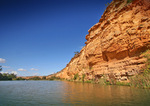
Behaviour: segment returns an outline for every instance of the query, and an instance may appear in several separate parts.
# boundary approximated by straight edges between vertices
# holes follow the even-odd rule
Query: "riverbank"
[[[148,50],[142,53],[140,54],[148,60],[145,63],[145,67],[142,69],[141,70],[140,74],[134,75],[136,76],[130,76],[128,79],[130,80],[120,81],[117,80],[113,77],[108,78],[104,75],[100,78],[99,79],[95,79],[89,80],[85,79],[85,75],[82,75],[82,79],[81,77],[80,79],[78,74],[75,74],[73,79],[67,80],[70,81],[80,82],[89,83],[98,83],[102,85],[114,85],[127,86],[139,88],[143,88],[150,89],[150,50]]]
[[[113,79],[108,80],[104,77],[98,80],[93,80],[95,79],[91,80],[85,80],[87,81],[81,80],[73,80],[73,79],[71,80],[61,79],[54,76],[52,78],[48,79],[40,79],[38,76],[31,79],[27,79],[27,80],[40,81],[66,81],[70,82],[85,83],[97,84],[104,85],[113,85],[122,86],[126,86],[145,89],[150,89],[150,74],[148,73],[142,73],[142,74],[135,76],[131,77],[129,81],[117,81]],[[10,79],[13,81],[26,80],[26,79],[19,77],[17,78]],[[1,81],[11,81],[9,80],[0,80]]]
[[[94,83],[92,84],[96,83],[102,85],[112,85],[127,86],[139,88],[143,88],[150,89],[150,50],[147,50],[147,51],[140,54],[148,60],[145,62],[145,66],[142,70],[141,68],[141,73],[134,76],[129,76],[127,80],[125,78],[124,81],[120,81],[115,79],[114,77],[109,77],[108,79],[108,77],[104,75],[99,78],[96,78],[98,77],[91,79],[93,80],[89,80],[87,79],[85,74],[81,75],[83,76],[81,77],[77,74],[76,73],[72,79],[61,79],[60,77],[56,77],[55,74],[51,75],[51,77],[43,76],[39,76],[23,77],[17,77],[12,74],[11,75],[7,74],[6,75],[4,74],[3,76],[6,76],[2,78],[4,78],[7,76],[11,80],[49,80],[53,81],[54,80],[69,81],[73,82],[88,83]]]
[[[79,81],[75,80],[66,80],[72,82],[86,83],[90,83],[104,85],[113,85],[122,86],[126,86],[138,88],[146,89],[150,89],[150,74],[142,74],[135,76],[131,77],[129,81],[116,81],[112,79],[108,81],[105,79],[99,79],[99,81],[91,80],[83,81],[77,80]]]

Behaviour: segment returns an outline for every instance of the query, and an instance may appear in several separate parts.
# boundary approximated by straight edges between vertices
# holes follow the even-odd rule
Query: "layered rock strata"
[[[114,78],[118,80],[128,80],[128,77],[131,76],[135,75],[141,72],[142,69],[145,65],[146,58],[145,58],[140,54],[150,48],[150,0],[134,0],[130,3],[129,4],[129,0],[113,0],[107,8],[98,23],[96,24],[88,30],[89,34],[86,37],[85,47],[83,47],[79,54],[75,55],[63,70],[57,73],[56,72],[56,77],[58,77],[68,79],[73,79],[76,73],[77,74],[79,75],[79,79],[81,79],[84,74],[85,76],[85,80],[98,79],[104,76],[104,75],[108,78]]]

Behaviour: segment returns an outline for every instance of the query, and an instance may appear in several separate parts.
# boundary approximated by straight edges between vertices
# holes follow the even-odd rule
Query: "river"
[[[68,105],[71,106],[82,105],[107,106],[150,106],[150,90],[148,89],[142,89],[132,88],[125,86],[102,86],[98,84],[80,83],[71,82],[63,81],[0,81],[0,106],[52,106],[50,105],[64,106]]]

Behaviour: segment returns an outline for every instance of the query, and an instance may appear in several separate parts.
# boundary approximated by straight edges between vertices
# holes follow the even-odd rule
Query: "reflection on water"
[[[80,83],[66,82],[66,83],[64,87],[64,95],[63,93],[64,99],[64,103],[81,104],[92,104],[104,106],[109,105],[134,105],[138,106],[145,105],[150,105],[150,90],[141,89],[137,89],[124,86],[102,86],[98,84],[91,84],[83,83],[85,84]]]
[[[140,89],[132,88],[124,86],[102,86],[98,84],[78,83],[63,81],[0,81],[0,106],[23,106],[21,105],[29,106],[38,105],[42,106],[57,105],[88,105],[109,106],[113,106],[111,105],[118,106],[149,106],[150,102],[150,90],[148,89]]]

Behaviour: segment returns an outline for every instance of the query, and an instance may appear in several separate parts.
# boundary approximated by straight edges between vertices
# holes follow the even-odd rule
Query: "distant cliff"
[[[66,79],[70,79],[81,80],[84,76],[84,80],[92,80],[92,79],[96,80],[101,78],[105,75],[107,79],[111,78],[115,78],[117,80],[121,81],[128,80],[129,77],[137,74],[140,73],[145,65],[146,58],[145,58],[140,54],[150,48],[150,0],[113,0],[107,8],[98,23],[96,24],[88,30],[89,34],[85,36],[87,41],[85,42],[86,46],[81,49],[80,53],[71,59],[71,60],[64,69],[54,75],[58,77]],[[79,77],[75,78],[76,74]]]

